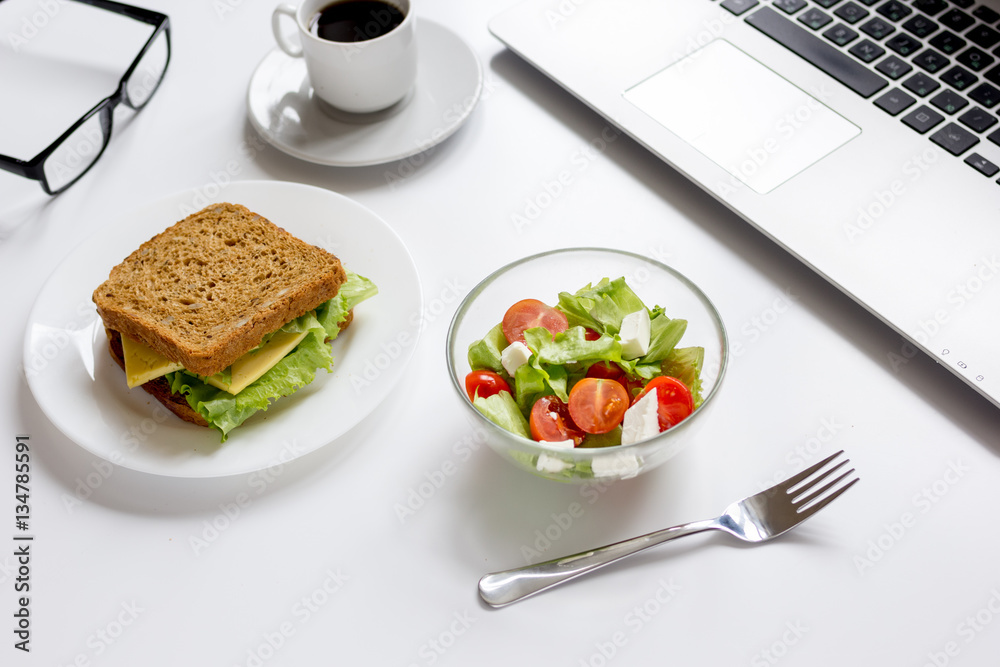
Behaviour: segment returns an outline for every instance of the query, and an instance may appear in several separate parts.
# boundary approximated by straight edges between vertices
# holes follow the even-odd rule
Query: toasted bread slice
[[[109,279],[94,291],[93,299],[106,327],[142,342],[165,357],[204,377],[220,372],[261,342],[264,336],[334,297],[347,276],[338,258],[324,250],[305,243],[264,218],[237,204],[216,204],[191,215],[146,242],[110,272]]]

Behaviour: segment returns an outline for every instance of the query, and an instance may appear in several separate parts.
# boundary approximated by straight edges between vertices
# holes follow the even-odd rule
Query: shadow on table
[[[741,490],[695,481],[704,477],[692,473],[699,461],[682,451],[676,460],[633,479],[613,483],[563,484],[531,475],[513,467],[492,451],[483,449],[463,472],[452,522],[464,527],[453,533],[453,547],[460,559],[480,568],[479,575],[560,558],[678,524],[709,518],[723,511]],[[688,558],[704,558],[719,550],[767,549],[778,543],[823,549],[839,544],[843,536],[817,523],[803,525],[769,545],[753,545],[716,531],[678,539],[592,572],[566,586],[582,584],[584,579],[613,578],[630,569],[653,582],[689,567]],[[488,560],[481,560],[481,554],[489,554]],[[482,609],[490,608],[479,599]]]

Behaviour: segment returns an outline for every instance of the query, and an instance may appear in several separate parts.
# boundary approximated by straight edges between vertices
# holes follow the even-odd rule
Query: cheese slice
[[[121,339],[128,387],[133,388],[168,373],[183,369],[182,365],[171,361],[153,350],[148,346],[125,335],[121,335]]]
[[[232,364],[228,381],[225,375],[219,374],[204,379],[207,383],[234,395],[262,376],[288,354],[308,335],[308,330],[300,333],[277,332],[263,347],[247,353]],[[121,335],[128,387],[132,388],[174,371],[183,370],[183,366],[169,360],[142,343]]]
[[[228,384],[224,375],[215,375],[204,379],[207,383],[234,395],[262,376],[290,352],[309,334],[308,330],[298,333],[278,332],[261,348],[247,353],[235,361],[230,368],[231,372]]]

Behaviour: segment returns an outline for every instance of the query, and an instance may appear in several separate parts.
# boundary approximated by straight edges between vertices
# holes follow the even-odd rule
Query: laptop
[[[1000,404],[1000,0],[526,0],[493,17],[488,27],[505,45],[713,196],[956,374],[993,403]],[[889,365],[900,364],[917,352],[903,343],[900,350],[886,352]]]

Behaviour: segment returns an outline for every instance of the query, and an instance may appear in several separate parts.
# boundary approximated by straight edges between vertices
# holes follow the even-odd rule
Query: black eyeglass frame
[[[169,17],[162,13],[117,2],[113,0],[73,0],[79,3],[110,11],[155,26],[153,32],[121,79],[115,92],[98,103],[49,146],[32,159],[26,161],[0,154],[0,169],[40,182],[46,193],[53,195],[60,193],[82,178],[97,162],[110,142],[114,109],[121,103],[137,111],[143,108],[153,96],[164,78],[171,56],[171,41]],[[55,190],[51,188],[44,170],[45,161],[71,136],[87,122],[99,113],[103,143],[97,155],[89,165],[72,180]],[[167,57],[161,77],[142,103],[137,106],[128,96],[127,83],[144,57],[161,33],[165,33],[167,48]]]

